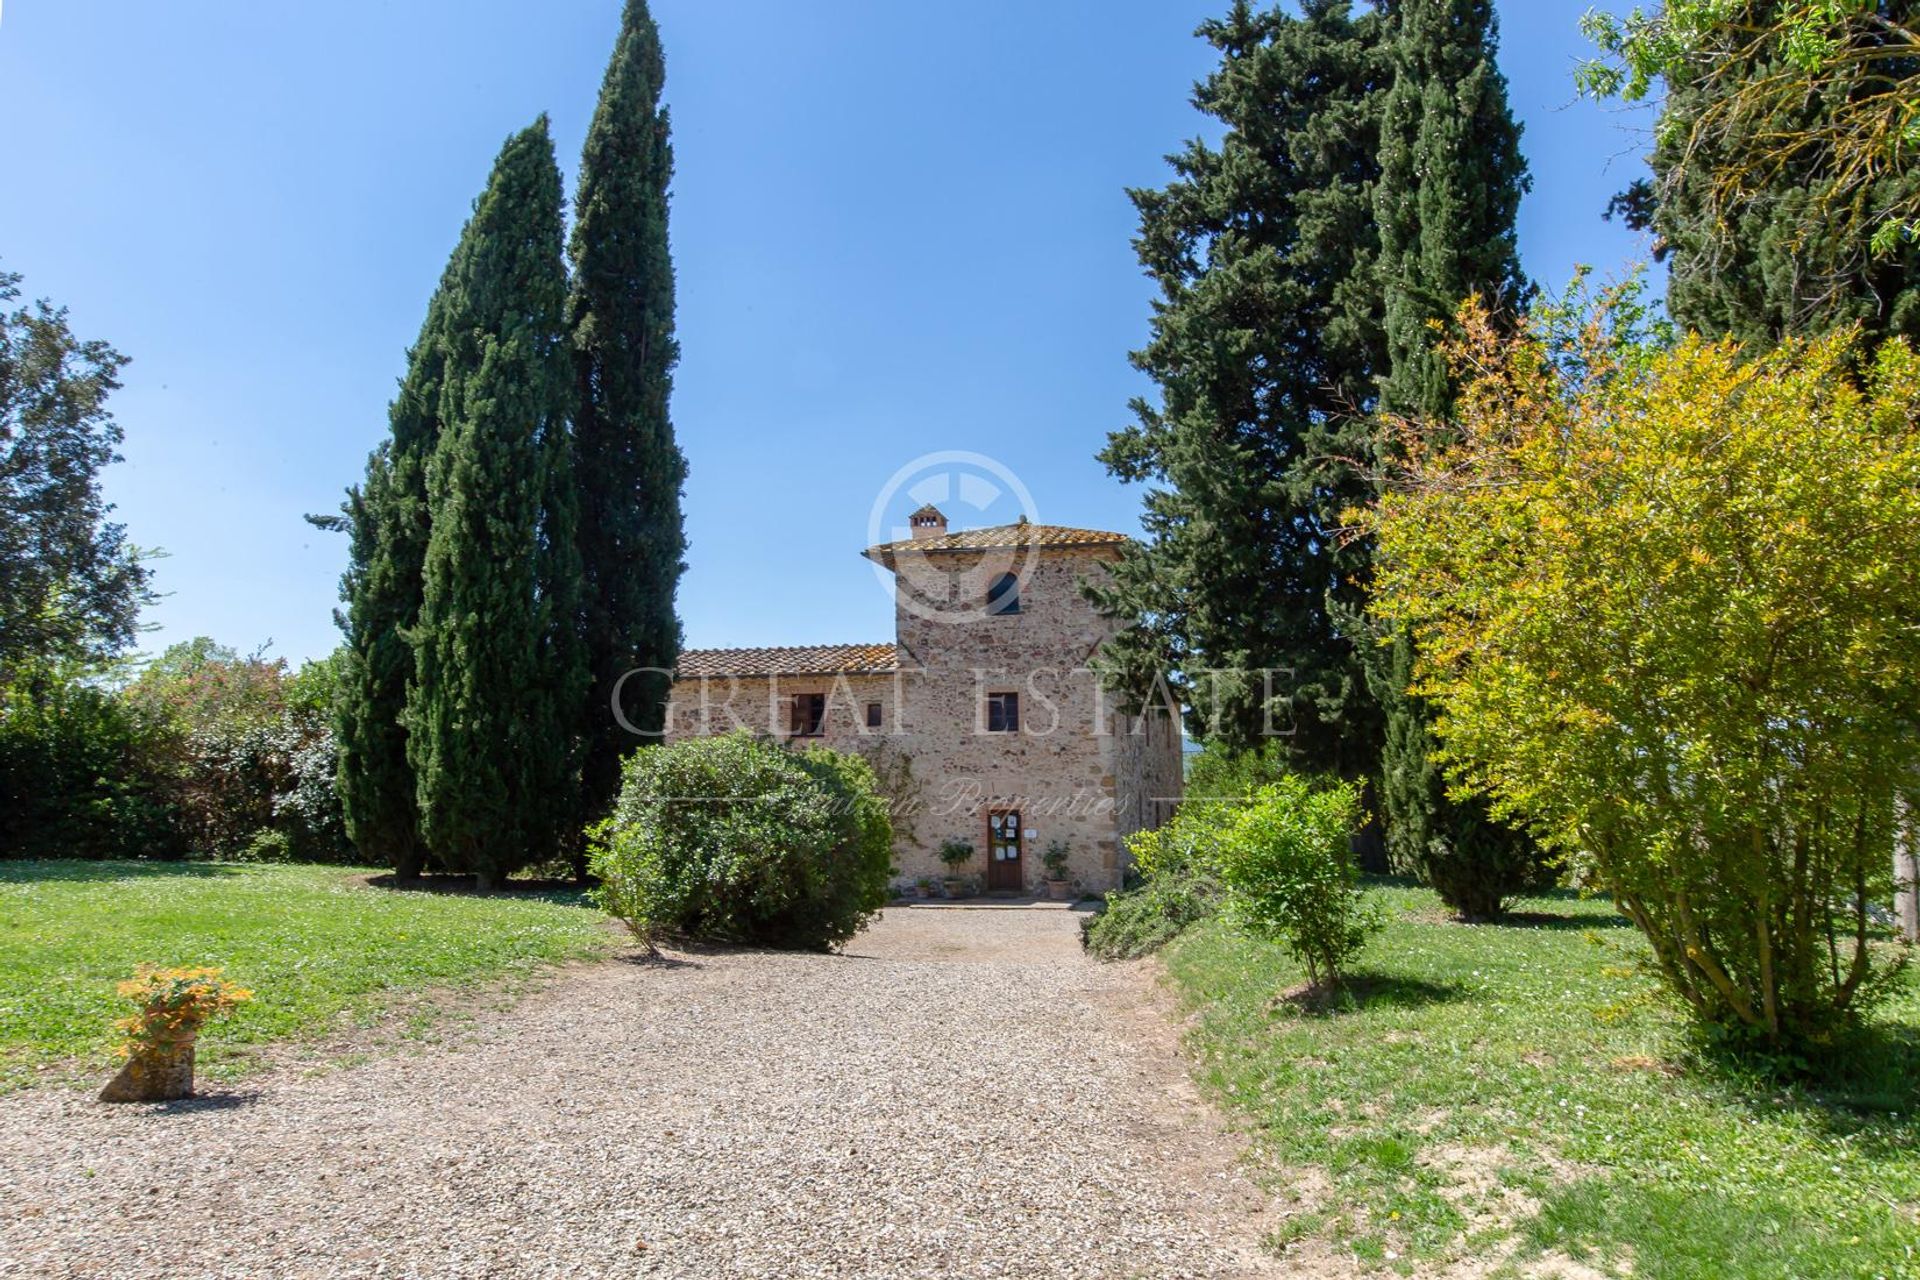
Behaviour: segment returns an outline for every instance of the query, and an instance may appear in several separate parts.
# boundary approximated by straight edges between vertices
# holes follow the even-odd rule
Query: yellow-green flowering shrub
[[[1376,612],[1416,633],[1415,690],[1437,702],[1440,756],[1458,789],[1490,795],[1496,813],[1522,822],[1588,872],[1648,936],[1663,975],[1702,1023],[1747,1030],[1773,1043],[1824,1041],[1872,1001],[1896,959],[1876,943],[1869,905],[1889,892],[1894,796],[1920,759],[1920,363],[1904,342],[1887,341],[1867,365],[1850,333],[1758,353],[1692,337],[1668,348],[1647,347],[1621,330],[1622,308],[1604,304],[1591,314],[1508,337],[1471,305],[1451,354],[1462,388],[1452,422],[1397,425],[1392,446],[1400,467],[1378,507],[1360,517],[1378,543]]]

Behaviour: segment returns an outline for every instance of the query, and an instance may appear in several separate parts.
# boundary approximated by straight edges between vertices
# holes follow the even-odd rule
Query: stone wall
[[[1119,784],[1116,794],[1116,830],[1121,843],[1117,874],[1123,877],[1129,864],[1124,851],[1125,837],[1136,831],[1158,827],[1170,818],[1183,793],[1184,767],[1181,736],[1175,713],[1163,710],[1149,710],[1143,715],[1121,718],[1114,740],[1115,761],[1114,772]]]

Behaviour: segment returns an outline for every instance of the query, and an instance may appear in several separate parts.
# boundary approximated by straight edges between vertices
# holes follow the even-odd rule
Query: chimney
[[[928,504],[913,513],[910,517],[911,534],[914,541],[943,537],[947,530],[947,519],[935,506]]]

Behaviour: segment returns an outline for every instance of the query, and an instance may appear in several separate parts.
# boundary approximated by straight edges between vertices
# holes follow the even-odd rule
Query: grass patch
[[[1212,921],[1193,927],[1165,952],[1168,970],[1196,1017],[1191,1039],[1202,1083],[1248,1123],[1258,1161],[1308,1191],[1283,1239],[1312,1238],[1366,1263],[1397,1269],[1513,1251],[1512,1267],[1549,1250],[1643,1279],[1920,1277],[1920,998],[1910,980],[1881,1021],[1812,1082],[1771,1079],[1702,1055],[1641,965],[1645,946],[1607,904],[1561,895],[1526,902],[1521,924],[1473,927],[1447,923],[1428,891],[1384,886],[1393,922],[1359,959],[1353,1000],[1335,1014],[1306,1013],[1277,998],[1304,976],[1282,952]]]
[[[203,1033],[199,1055],[201,1068],[214,1078],[238,1075],[257,1057],[256,1047],[275,1040],[315,1037],[373,1017],[407,993],[524,975],[543,965],[605,950],[615,942],[601,915],[572,893],[480,897],[373,889],[354,882],[351,870],[335,867],[46,861],[0,863],[0,1093],[43,1079],[106,1070],[119,1039],[111,1024],[128,1010],[112,989],[138,965],[217,966],[256,994],[253,1001]]]

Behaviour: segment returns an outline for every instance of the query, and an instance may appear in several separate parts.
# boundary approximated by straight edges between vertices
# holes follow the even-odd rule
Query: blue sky
[[[1138,493],[1108,478],[1093,456],[1145,384],[1125,357],[1144,338],[1151,288],[1133,260],[1127,187],[1164,181],[1164,155],[1205,127],[1186,99],[1212,59],[1190,32],[1226,0],[996,0],[964,6],[885,0],[658,0],[678,158],[673,224],[682,348],[673,412],[692,469],[685,497],[691,566],[679,602],[691,646],[887,640],[892,603],[858,554],[872,527],[902,520],[915,484],[887,485],[921,454],[952,449],[986,455],[1025,485],[1036,520],[1137,531]],[[134,542],[163,550],[147,648],[200,634],[301,660],[330,650],[343,539],[313,531],[301,514],[334,509],[385,428],[385,409],[428,296],[501,140],[546,110],[569,180],[617,21],[618,0],[348,0],[301,6],[225,0],[9,0],[0,14],[0,83],[13,110],[0,136],[0,264],[71,310],[74,327],[134,357],[115,407],[128,441],[107,485]],[[1535,181],[1519,224],[1526,270],[1551,287],[1582,262],[1613,273],[1645,252],[1637,237],[1599,218],[1608,197],[1640,172],[1641,119],[1573,100],[1582,0],[1505,0],[1502,59]],[[1005,484],[998,502],[953,503],[956,524],[997,522],[1017,509]]]

